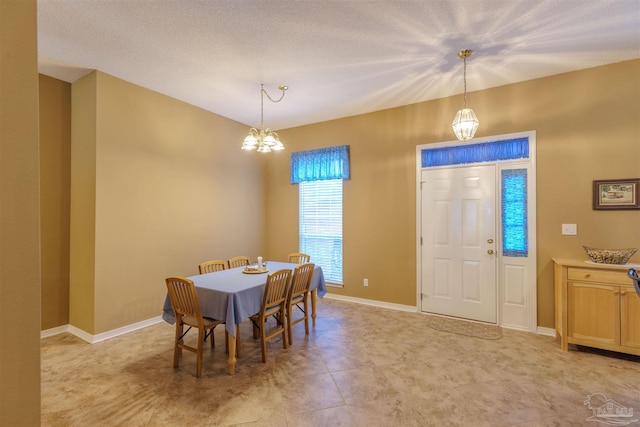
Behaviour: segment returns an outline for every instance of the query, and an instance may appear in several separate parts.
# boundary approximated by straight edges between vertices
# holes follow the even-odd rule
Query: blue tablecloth
[[[261,274],[249,274],[243,273],[244,267],[235,268],[216,272],[188,277],[195,285],[203,316],[226,321],[226,330],[235,337],[235,325],[241,323],[250,316],[259,312],[261,307],[267,275],[278,270],[287,269],[293,270],[298,264],[269,261],[267,263],[268,272]],[[317,289],[317,294],[321,297],[326,294],[326,285],[321,267],[315,266],[310,289]],[[163,319],[172,324],[176,322],[169,297],[167,293],[163,310]]]

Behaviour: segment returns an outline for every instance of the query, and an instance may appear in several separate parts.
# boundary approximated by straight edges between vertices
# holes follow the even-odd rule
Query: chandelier
[[[452,123],[453,130],[459,140],[467,140],[473,138],[475,133],[479,126],[479,122],[473,110],[466,107],[466,59],[471,55],[473,51],[469,49],[459,51],[458,57],[464,60],[464,108],[458,111]]]
[[[280,102],[283,98],[288,87],[280,84],[279,88],[282,92],[280,98],[276,100],[272,99],[264,89],[264,85],[261,83],[261,114],[260,129],[251,128],[244,140],[241,148],[244,150],[257,150],[258,152],[265,153],[275,150],[276,151],[283,150],[285,147],[280,141],[276,132],[268,128],[264,130],[263,121],[263,99],[265,94],[271,102]]]

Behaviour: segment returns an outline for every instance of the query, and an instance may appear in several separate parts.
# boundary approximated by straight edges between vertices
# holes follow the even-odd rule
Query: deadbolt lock
[[[488,238],[487,243],[492,244],[494,242],[493,239],[489,239]]]

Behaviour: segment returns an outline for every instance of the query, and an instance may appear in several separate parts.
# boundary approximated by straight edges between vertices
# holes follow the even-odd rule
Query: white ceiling
[[[251,126],[260,126],[260,83],[275,100],[280,94],[277,87],[283,83],[290,87],[281,103],[272,103],[264,97],[264,126],[277,130],[445,97],[463,92],[463,61],[456,56],[459,50],[469,48],[475,52],[467,61],[468,92],[640,57],[640,0],[426,0],[418,1],[314,0],[38,0],[38,30],[39,72],[71,83],[95,69]],[[466,100],[473,108],[473,93]]]

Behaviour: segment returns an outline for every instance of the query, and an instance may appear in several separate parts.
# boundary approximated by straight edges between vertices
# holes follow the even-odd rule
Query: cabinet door
[[[568,336],[575,339],[611,345],[620,345],[620,310],[619,287],[592,283],[569,281],[567,290],[568,294]]]
[[[621,345],[624,346],[640,349],[640,296],[638,296],[633,288],[623,288],[621,290],[620,302],[621,306]]]

